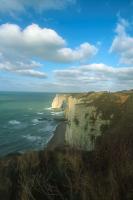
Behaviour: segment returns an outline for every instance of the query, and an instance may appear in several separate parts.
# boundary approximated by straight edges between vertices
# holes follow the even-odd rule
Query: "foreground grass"
[[[110,134],[102,139],[102,141],[97,146],[95,152],[88,152],[72,149],[68,147],[64,147],[53,151],[32,152],[21,156],[16,156],[12,158],[7,158],[0,163],[0,200],[28,200],[32,199],[45,200],[133,200],[133,134],[130,132],[125,134],[121,133],[117,134]]]

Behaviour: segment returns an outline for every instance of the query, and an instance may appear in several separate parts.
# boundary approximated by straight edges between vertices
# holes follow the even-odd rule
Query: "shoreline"
[[[52,150],[58,147],[64,146],[65,142],[65,138],[66,126],[66,122],[64,121],[62,122],[57,126],[55,132],[54,130],[54,134],[50,141],[48,143],[46,149],[48,150]]]
[[[67,122],[65,121],[61,121],[56,128],[53,134],[53,136],[47,144],[46,148],[45,146],[43,150],[49,150],[54,150],[56,148],[61,147],[65,145],[65,138],[66,126]],[[31,152],[38,152],[43,151],[41,150],[37,149],[39,150],[30,150],[23,153],[17,152],[10,153],[6,155],[2,156],[0,156],[0,160],[2,160],[6,158],[10,158],[16,156],[23,156],[23,155],[28,153]]]

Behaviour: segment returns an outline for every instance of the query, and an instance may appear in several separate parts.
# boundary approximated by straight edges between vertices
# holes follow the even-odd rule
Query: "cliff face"
[[[63,95],[59,95],[57,94],[54,99],[52,103],[52,109],[64,109],[65,107],[65,103],[67,99],[68,95],[62,94]]]
[[[122,116],[121,111],[122,113],[122,108],[125,103],[128,99],[130,95],[126,93],[127,94],[119,93],[114,93],[100,92],[98,93],[75,94],[65,95],[60,95],[56,96],[53,102],[52,107],[57,108],[62,108],[64,103],[65,103],[65,115],[67,120],[67,124],[65,136],[65,140],[66,144],[80,148],[86,150],[90,150],[94,149],[95,143],[97,138],[102,135],[107,133],[115,127],[119,120],[119,117]]]

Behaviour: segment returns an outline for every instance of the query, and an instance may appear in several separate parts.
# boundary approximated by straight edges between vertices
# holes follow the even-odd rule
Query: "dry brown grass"
[[[95,152],[90,152],[81,151],[73,149],[66,147],[62,149],[57,149],[54,151],[35,153],[35,152],[18,157],[15,161],[10,160],[9,165],[7,169],[6,178],[8,180],[4,186],[8,188],[9,181],[12,185],[8,199],[6,195],[0,200],[14,199],[12,200],[44,200],[42,199],[51,200],[132,200],[133,198],[133,137],[131,133],[124,135],[119,133],[116,138],[116,133],[112,133],[102,139],[100,146],[98,144]],[[12,164],[14,167],[10,172],[10,168]]]

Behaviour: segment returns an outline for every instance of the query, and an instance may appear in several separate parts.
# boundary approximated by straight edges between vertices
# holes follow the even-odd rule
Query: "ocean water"
[[[61,115],[58,113],[51,110],[51,104],[55,94],[47,93],[40,93],[8,92],[0,92],[0,157],[10,154],[18,153],[22,153],[31,150],[39,150],[44,148],[53,135],[54,131],[59,123]]]

